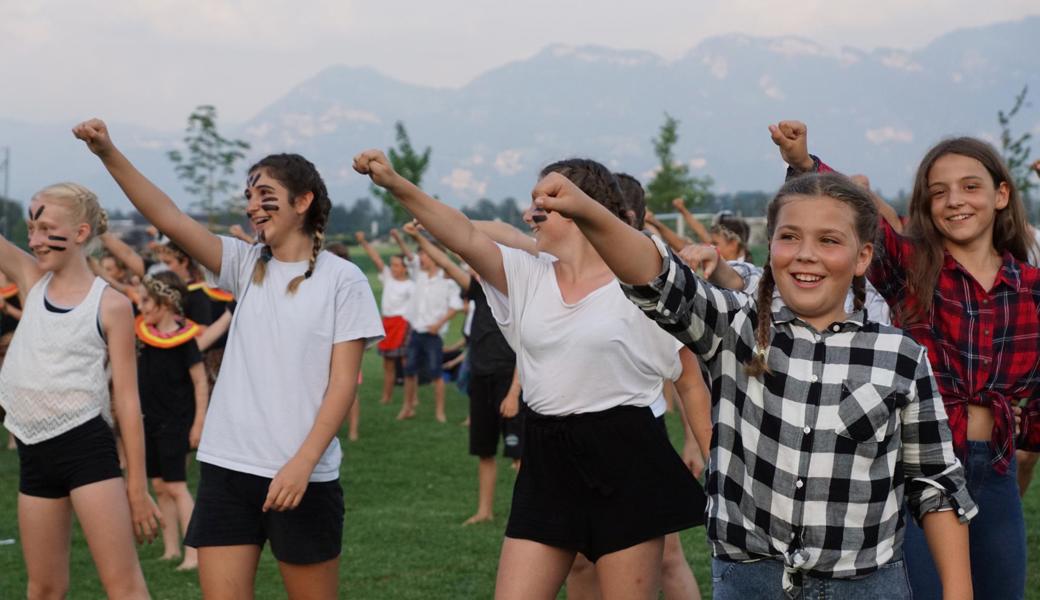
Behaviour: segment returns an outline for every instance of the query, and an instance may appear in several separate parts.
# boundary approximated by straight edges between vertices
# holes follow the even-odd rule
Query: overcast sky
[[[69,123],[91,115],[178,131],[192,108],[201,103],[216,104],[225,120],[244,121],[295,85],[331,65],[369,66],[404,81],[448,87],[461,86],[480,73],[510,61],[526,58],[548,44],[590,44],[650,50],[667,58],[677,58],[706,37],[733,32],[767,36],[798,35],[832,46],[917,48],[950,30],[1040,14],[1038,0],[983,2],[975,0],[873,0],[869,1],[801,0],[797,2],[669,0],[367,0],[299,0],[295,2],[272,0],[150,0],[144,1],[0,0],[0,117]]]

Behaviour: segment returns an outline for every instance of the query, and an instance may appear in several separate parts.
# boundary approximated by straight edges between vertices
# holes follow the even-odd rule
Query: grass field
[[[378,403],[381,374],[380,358],[371,351],[365,355],[362,401],[361,441],[347,443],[344,430],[341,440],[346,451],[341,475],[346,498],[346,522],[342,563],[342,594],[354,599],[442,599],[487,598],[492,597],[497,558],[508,511],[514,473],[507,460],[500,460],[494,523],[463,527],[460,523],[474,512],[476,503],[476,460],[467,455],[467,431],[459,425],[468,412],[465,398],[449,385],[448,424],[435,423],[431,390],[423,388],[418,418],[403,423],[394,420],[398,405],[383,406]],[[24,598],[25,574],[18,538],[16,511],[18,464],[16,453],[0,450],[0,540],[15,540],[0,546],[0,599]],[[172,565],[159,561],[161,542],[140,548],[141,560],[152,595],[157,599],[183,600],[201,597],[195,574],[174,572]],[[103,593],[85,543],[77,528],[72,545],[72,599],[101,598]],[[1040,482],[1027,497],[1026,512],[1030,556],[1027,598],[1040,599]],[[710,597],[709,553],[702,527],[681,534],[685,550],[705,597]],[[257,598],[272,599],[285,597],[271,553],[265,551],[258,574]],[[673,442],[682,441],[677,415],[667,416]],[[197,467],[193,464],[189,477],[193,490],[197,478]],[[976,590],[976,597],[985,598],[984,591]],[[366,260],[357,262],[370,271]]]

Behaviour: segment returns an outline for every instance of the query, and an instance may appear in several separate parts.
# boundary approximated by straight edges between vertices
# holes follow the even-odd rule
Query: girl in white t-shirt
[[[683,370],[677,352],[680,345],[663,337],[641,313],[631,310],[614,276],[571,221],[538,211],[524,214],[544,255],[536,256],[496,244],[458,211],[431,198],[395,172],[381,151],[369,150],[357,156],[353,167],[393,194],[440,242],[460,255],[479,275],[493,313],[516,355],[527,412],[522,468],[518,475],[496,583],[496,598],[555,598],[578,551],[596,563],[601,588],[607,598],[655,598],[658,589],[664,535],[704,522],[704,493],[672,447],[649,407],[661,395],[662,379],[677,379]],[[548,166],[545,171],[561,172],[620,215],[622,195],[612,172],[592,160],[571,160]],[[711,426],[706,401],[699,412],[698,437]]]
[[[230,237],[218,237],[178,209],[169,197],[147,180],[113,145],[103,122],[91,119],[73,130],[99,158],[139,211],[215,276],[217,286],[230,292],[238,299],[221,371],[215,387],[197,456],[201,464],[197,501],[184,543],[199,548],[199,579],[205,597],[251,597],[261,547],[269,540],[289,597],[336,597],[344,511],[339,475],[342,452],[336,436],[354,400],[361,359],[366,344],[383,336],[374,299],[366,278],[357,267],[321,250],[330,203],[324,183],[312,164],[296,154],[269,155],[247,171],[247,213],[259,236],[255,246]]]
[[[6,411],[5,426],[17,439],[20,464],[18,518],[30,598],[65,597],[69,587],[69,557],[73,511],[78,518],[108,597],[145,598],[149,597],[132,538],[153,539],[162,524],[159,511],[148,495],[142,420],[138,392],[131,302],[94,275],[87,263],[87,244],[106,230],[107,221],[94,194],[79,184],[64,183],[47,187],[34,196],[27,212],[30,255],[0,237],[0,268],[20,291],[23,313],[0,373],[0,403]],[[123,480],[111,426],[109,380],[126,450],[127,478]]]
[[[382,322],[386,335],[377,347],[383,359],[384,379],[380,404],[389,404],[392,400],[395,383],[399,374],[397,366],[405,356],[410,328],[405,316],[414,288],[414,282],[409,276],[404,255],[399,254],[391,257],[388,265],[366,239],[363,232],[359,231],[354,235],[360,245],[375,265],[382,288],[381,304]]]

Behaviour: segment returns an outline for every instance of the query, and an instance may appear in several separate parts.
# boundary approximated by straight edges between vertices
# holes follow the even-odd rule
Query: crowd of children
[[[809,151],[806,124],[782,120],[768,130],[789,172],[767,208],[765,257],[752,257],[748,222],[727,212],[705,225],[678,198],[673,205],[700,242],[683,238],[647,209],[641,182],[590,159],[560,160],[541,169],[524,217],[529,233],[501,223],[474,221],[405,180],[378,149],[357,154],[353,168],[384,189],[416,219],[389,234],[401,252],[386,259],[360,231],[354,239],[374,265],[383,291],[380,303],[344,244],[325,244],[331,200],[316,167],[298,154],[270,154],[247,169],[245,191],[250,234],[238,225],[220,237],[182,212],[117,149],[103,122],[91,119],[73,129],[157,232],[147,248],[134,249],[110,231],[96,195],[76,183],[53,184],[33,196],[27,214],[30,253],[0,238],[0,407],[20,464],[18,520],[31,598],[63,597],[68,591],[71,515],[77,515],[108,597],[149,597],[133,543],[163,536],[163,558],[197,571],[205,597],[252,597],[260,550],[269,542],[289,597],[337,597],[344,524],[339,429],[358,440],[362,354],[377,343],[383,369],[380,402],[388,405],[403,384],[400,421],[417,416],[421,385],[432,384],[434,419],[445,423],[445,369],[454,366],[469,401],[469,453],[477,458],[477,510],[464,524],[492,521],[499,441],[518,469],[497,570],[496,599],[554,599],[564,585],[570,598],[700,598],[677,532],[704,525],[715,598],[1024,598],[1026,534],[1022,503],[1040,448],[1040,278],[1037,237],[1009,171],[993,147],[974,138],[952,138],[935,145],[920,162],[905,217],[872,192],[866,177],[841,175]],[[672,389],[686,438],[678,453],[662,423]],[[465,310],[463,350],[449,362],[443,344],[449,323]],[[201,465],[195,498],[186,482],[191,451]]]

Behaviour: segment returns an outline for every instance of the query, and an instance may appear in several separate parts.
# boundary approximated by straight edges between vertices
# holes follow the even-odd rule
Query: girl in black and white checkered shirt
[[[573,219],[622,282],[629,298],[659,324],[703,358],[711,375],[713,430],[708,482],[708,535],[713,547],[715,598],[779,598],[783,591],[811,596],[826,589],[837,598],[908,598],[910,593],[901,557],[904,497],[927,533],[948,597],[971,597],[966,521],[977,512],[966,486],[925,350],[898,329],[868,321],[862,308],[864,275],[872,256],[878,216],[870,197],[842,175],[812,175],[788,181],[768,207],[769,261],[756,297],[717,288],[702,280],[661,242],[639,235],[562,177],[550,174],[535,188],[536,205]],[[848,288],[853,287],[858,302],[851,315],[843,309]],[[767,305],[770,318],[760,319],[759,306]]]

